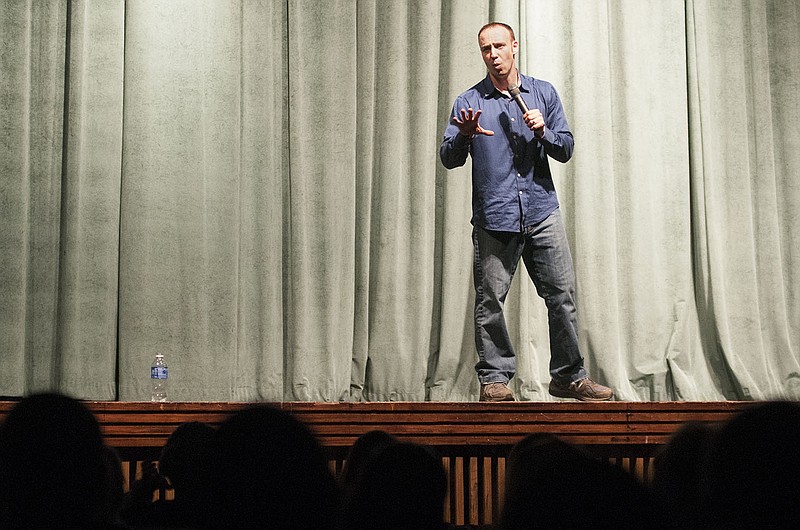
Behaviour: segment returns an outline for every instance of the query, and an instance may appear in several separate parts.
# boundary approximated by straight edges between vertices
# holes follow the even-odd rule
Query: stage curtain
[[[630,0],[544,2],[417,0],[64,0],[49,2],[0,2],[0,135],[0,396],[55,389],[86,399],[149,400],[149,366],[157,352],[165,353],[170,369],[170,400],[186,401],[477,400],[472,315],[470,165],[447,172],[438,161],[438,147],[454,97],[486,75],[476,41],[479,27],[490,20],[508,21],[518,31],[520,70],[557,86],[577,142],[569,164],[552,163],[577,270],[580,338],[589,372],[627,401],[800,398],[800,213],[800,128],[800,6],[784,1]],[[507,302],[507,320],[520,362],[512,386],[522,400],[549,400],[547,312],[521,267]]]
[[[12,1],[0,3],[1,72],[0,79],[0,122],[2,126],[0,154],[0,384],[0,396],[18,396],[34,391],[55,390],[98,399],[114,399],[116,391],[119,235],[122,122],[124,10],[120,2],[30,2]]]
[[[782,1],[729,3],[694,0],[687,3],[689,76],[691,179],[694,275],[706,360],[725,395],[748,399],[762,399],[776,396],[800,399],[800,180],[800,16],[800,3]]]

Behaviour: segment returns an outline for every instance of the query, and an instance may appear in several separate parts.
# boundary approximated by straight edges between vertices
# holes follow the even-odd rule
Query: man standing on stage
[[[515,354],[506,328],[503,308],[520,256],[539,294],[545,301],[548,311],[551,356],[549,393],[554,396],[590,401],[610,400],[613,394],[612,390],[591,380],[586,373],[578,343],[574,295],[575,281],[572,260],[549,167],[548,156],[564,164],[571,158],[574,142],[558,95],[550,83],[520,74],[515,63],[518,45],[511,26],[496,22],[485,25],[478,33],[479,47],[489,75],[457,98],[440,149],[442,164],[449,169],[464,165],[468,155],[472,155],[472,190],[475,304],[475,338],[479,361],[476,365],[481,401],[514,401],[514,395],[508,385],[516,370]]]

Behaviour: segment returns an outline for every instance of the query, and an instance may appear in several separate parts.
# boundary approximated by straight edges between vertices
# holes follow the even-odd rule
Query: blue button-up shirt
[[[522,97],[529,109],[539,109],[544,117],[545,135],[537,140],[522,118],[522,112],[515,101],[495,88],[489,76],[456,98],[440,150],[440,158],[446,168],[451,169],[465,164],[468,154],[472,154],[472,223],[488,230],[518,232],[543,220],[559,206],[548,162],[548,156],[560,162],[566,162],[571,158],[574,142],[557,92],[550,83],[520,74],[520,88]],[[451,118],[460,116],[460,109],[482,110],[479,121],[482,128],[494,131],[494,136],[477,135],[471,140],[461,135]]]

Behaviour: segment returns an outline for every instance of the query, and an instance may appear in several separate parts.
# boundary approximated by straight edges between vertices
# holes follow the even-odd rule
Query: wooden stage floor
[[[388,432],[401,440],[429,446],[440,455],[449,479],[449,490],[446,515],[448,521],[458,526],[483,527],[495,520],[502,500],[506,456],[512,445],[529,433],[542,432],[554,434],[567,441],[584,447],[601,458],[606,458],[647,482],[651,474],[653,455],[680,426],[688,422],[718,423],[728,419],[754,402],[610,402],[592,403],[559,401],[490,403],[470,402],[391,402],[327,403],[295,402],[263,403],[291,413],[310,428],[328,453],[331,472],[339,473],[351,444],[362,434],[375,429]],[[87,405],[99,421],[107,444],[117,449],[123,462],[123,471],[129,482],[134,479],[143,461],[156,459],[169,434],[182,422],[197,421],[217,425],[233,412],[254,403],[204,402],[102,402],[86,401]],[[0,422],[16,402],[0,401]]]

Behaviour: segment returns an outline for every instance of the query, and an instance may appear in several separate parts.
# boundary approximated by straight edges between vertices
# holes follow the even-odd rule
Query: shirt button
[[[514,122],[515,122],[515,118],[511,118],[511,121]]]
[[[521,191],[519,191],[519,195],[522,195],[524,193]]]

